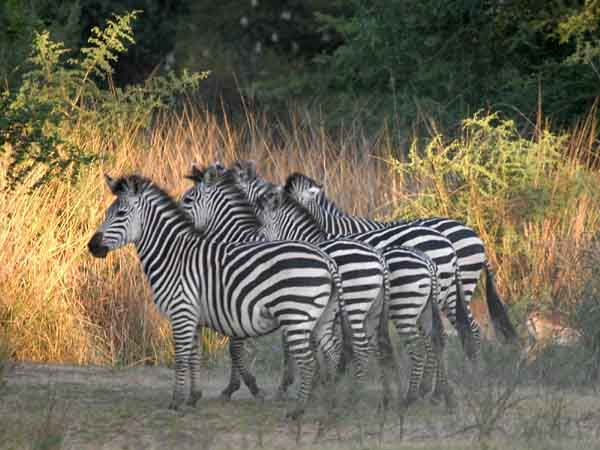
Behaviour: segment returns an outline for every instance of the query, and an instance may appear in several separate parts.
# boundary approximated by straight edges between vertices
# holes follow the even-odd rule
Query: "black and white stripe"
[[[337,207],[334,202],[327,198],[321,186],[309,177],[297,173],[289,176],[286,183],[286,189],[300,200],[311,212],[325,230],[335,235],[345,235],[376,230],[381,230],[396,226],[417,227],[426,227],[437,231],[451,242],[456,252],[461,282],[464,292],[472,330],[477,340],[476,344],[478,353],[480,341],[480,328],[471,315],[469,305],[482,271],[486,274],[486,297],[491,320],[498,336],[503,336],[506,341],[513,342],[517,341],[517,334],[507,315],[504,305],[497,293],[493,276],[485,252],[484,244],[475,231],[458,220],[446,218],[432,218],[407,221],[383,222],[348,215]]]
[[[431,334],[438,330],[432,330],[432,306],[437,311],[435,302],[439,293],[435,266],[431,259],[417,250],[404,247],[390,247],[383,250],[382,254],[388,266],[390,274],[390,295],[387,305],[387,316],[394,324],[400,336],[407,345],[412,362],[412,368],[406,400],[406,405],[417,399],[427,357],[435,358],[431,351]],[[256,201],[257,214],[262,223],[265,235],[272,240],[297,240],[328,245],[327,236],[307,210],[298,203],[280,188],[270,187]],[[444,373],[440,377],[440,389],[449,390],[446,377]],[[345,286],[346,303],[350,302],[348,297],[349,287]],[[336,260],[344,278],[343,267],[340,261]],[[390,358],[390,351],[382,346],[387,352],[382,357]],[[435,367],[434,360],[429,360],[429,368]],[[379,327],[387,331],[387,322]],[[350,254],[351,259],[356,257]]]
[[[191,395],[188,402],[194,403],[202,395],[198,385],[197,331],[199,326],[207,326],[227,336],[245,338],[267,334],[281,327],[286,336],[290,352],[302,375],[297,407],[289,415],[296,416],[301,414],[311,389],[315,366],[315,359],[310,340],[312,335],[326,335],[332,333],[337,304],[335,300],[337,267],[322,251],[312,245],[298,242],[269,242],[242,244],[221,243],[197,231],[192,222],[166,193],[147,179],[135,175],[113,180],[107,176],[107,183],[117,198],[107,211],[105,219],[88,244],[93,256],[104,257],[110,251],[131,243],[135,244],[144,271],[150,283],[157,308],[170,319],[175,343],[175,384],[171,408],[178,408],[185,399],[184,386],[186,374],[191,369]]]
[[[480,348],[480,331],[466,303],[457,265],[457,255],[450,241],[440,233],[430,228],[402,224],[369,232],[355,233],[366,219],[355,221],[345,217],[340,220],[330,219],[329,215],[325,214],[314,198],[318,195],[323,195],[321,187],[303,175],[294,174],[289,177],[285,190],[300,203],[307,208],[320,227],[331,236],[339,236],[334,233],[349,233],[347,237],[359,240],[380,249],[392,246],[403,246],[412,247],[423,252],[436,263],[438,279],[441,287],[441,294],[438,298],[439,305],[450,321],[457,329],[467,354],[472,359],[477,359]],[[256,197],[267,191],[272,185],[258,177],[254,162],[238,161],[231,169],[237,173],[238,184],[250,197],[251,201],[256,201]],[[437,358],[437,379],[435,395],[445,395],[448,402],[449,397],[445,388],[446,382],[443,367],[443,358]]]
[[[344,295],[340,307],[349,326],[350,344],[356,376],[362,378],[368,354],[375,341],[375,327],[371,330],[367,329],[367,324],[378,324],[386,294],[383,283],[387,274],[385,262],[380,254],[368,245],[343,239],[316,244],[337,263],[340,272]],[[196,175],[196,185],[185,193],[181,201],[184,210],[188,211],[196,223],[202,225],[203,218],[209,215],[212,219],[206,230],[224,239],[258,239],[258,222],[251,206],[244,194],[237,186],[234,178],[230,172],[217,176],[214,167],[209,167],[201,178]],[[287,387],[286,382],[291,381],[290,371],[281,388],[283,392]],[[203,173],[197,169],[197,174]]]

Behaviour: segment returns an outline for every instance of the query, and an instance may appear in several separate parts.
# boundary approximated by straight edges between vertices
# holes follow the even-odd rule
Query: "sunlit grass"
[[[105,157],[103,162],[84,171],[74,186],[59,179],[30,194],[27,185],[0,196],[3,212],[0,216],[0,245],[2,260],[0,267],[0,319],[2,328],[9,335],[17,358],[25,360],[128,365],[172,361],[172,348],[169,325],[154,309],[150,293],[132,248],[116,251],[103,261],[89,256],[86,245],[112,198],[104,184],[103,172],[113,175],[136,172],[150,177],[177,197],[190,185],[184,178],[192,162],[205,164],[218,159],[226,163],[242,158],[258,160],[262,175],[275,182],[282,182],[291,171],[301,171],[324,182],[327,193],[344,209],[354,214],[390,218],[406,210],[407,203],[422,187],[404,177],[389,163],[392,154],[400,154],[405,150],[394,148],[390,130],[385,129],[378,135],[368,135],[356,125],[332,137],[317,118],[306,111],[292,112],[288,122],[273,122],[268,116],[248,114],[244,122],[235,124],[192,109],[185,109],[182,113],[159,116],[151,133],[128,129],[127,124],[116,124],[110,140],[88,128],[83,133],[73,129],[71,139]],[[577,302],[578,283],[584,279],[583,255],[600,227],[600,204],[596,196],[584,190],[569,194],[569,184],[580,175],[579,154],[587,154],[591,144],[588,125],[580,127],[572,137],[557,144],[564,162],[554,181],[557,187],[552,213],[537,221],[520,221],[518,208],[496,216],[503,218],[492,231],[477,217],[478,211],[493,208],[481,198],[472,197],[469,220],[488,245],[488,254],[498,271],[500,292],[513,302],[543,296]],[[435,215],[440,212],[461,219],[464,211],[452,209],[448,203],[413,212]],[[206,334],[205,346],[209,352],[216,352],[225,342]],[[598,182],[597,173],[588,169],[585,175]],[[500,240],[493,230],[504,230]]]

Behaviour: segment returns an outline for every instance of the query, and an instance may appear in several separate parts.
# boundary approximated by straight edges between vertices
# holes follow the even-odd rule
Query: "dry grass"
[[[298,116],[291,126],[268,123],[267,117],[250,117],[242,127],[220,123],[211,115],[185,110],[181,115],[160,117],[151,134],[136,133],[117,123],[112,141],[86,129],[85,138],[75,130],[72,139],[106,157],[106,162],[84,172],[75,186],[59,180],[29,195],[27,185],[9,194],[0,194],[0,200],[7,214],[0,215],[0,245],[3,263],[0,268],[0,318],[2,328],[12,337],[16,357],[23,360],[128,365],[150,362],[170,362],[172,355],[169,324],[159,316],[151,302],[150,292],[131,248],[112,253],[106,260],[96,260],[89,255],[86,245],[112,198],[104,184],[102,172],[118,175],[127,172],[137,172],[150,177],[178,196],[189,184],[183,177],[193,162],[207,163],[217,159],[228,162],[238,158],[251,158],[260,161],[263,172],[275,181],[283,181],[290,170],[302,170],[315,175],[327,173],[328,190],[346,207],[358,214],[371,214],[373,205],[381,205],[387,193],[383,181],[389,173],[382,162],[370,158],[371,153],[385,151],[368,142],[353,130],[334,141],[316,124],[304,121],[310,116]],[[205,347],[211,352],[222,346],[224,342],[207,334],[204,340]],[[357,183],[348,183],[348,177],[362,181],[366,175],[370,181],[366,190]],[[115,141],[122,143],[117,148],[108,143]],[[343,157],[336,157],[339,148]]]
[[[117,124],[110,140],[88,128],[80,134],[74,129],[72,139],[106,157],[105,162],[85,171],[74,186],[59,180],[29,195],[25,186],[10,194],[0,194],[4,214],[0,214],[0,246],[3,263],[0,267],[0,326],[11,336],[17,358],[25,360],[125,365],[171,361],[170,325],[156,313],[132,248],[115,252],[105,260],[96,260],[89,255],[86,245],[112,198],[104,185],[102,172],[118,175],[127,172],[137,172],[150,177],[177,196],[189,185],[183,178],[192,162],[203,164],[217,159],[227,163],[243,157],[257,160],[263,174],[274,182],[282,182],[291,171],[302,171],[324,182],[327,192],[341,207],[354,214],[387,217],[403,203],[410,188],[387,162],[395,151],[389,130],[368,138],[359,126],[353,126],[333,137],[327,133],[318,117],[302,111],[291,113],[289,122],[272,122],[268,116],[248,114],[244,123],[236,125],[218,120],[210,114],[185,109],[181,114],[159,117],[152,133],[129,130],[126,124]],[[519,249],[517,258],[511,260],[512,242],[498,242],[483,229],[479,230],[490,247],[488,251],[499,270],[500,290],[515,300],[521,297],[525,285],[533,295],[549,290],[549,295],[576,299],[574,278],[581,279],[578,262],[600,226],[600,204],[595,197],[573,197],[563,210],[564,217],[549,217],[541,223],[518,224],[524,236],[525,250]],[[590,131],[584,123],[579,134],[564,145],[573,153],[591,143],[584,135]],[[207,335],[205,342],[211,352],[224,343]],[[518,220],[518,216],[507,216],[507,223]]]

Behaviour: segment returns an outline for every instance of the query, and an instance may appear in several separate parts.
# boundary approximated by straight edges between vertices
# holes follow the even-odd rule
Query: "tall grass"
[[[100,129],[95,133],[88,124],[80,137],[74,129],[70,138],[91,151],[104,157],[105,162],[84,171],[74,186],[61,178],[29,194],[30,185],[26,183],[13,192],[0,194],[3,212],[0,216],[0,246],[3,263],[0,267],[0,326],[11,336],[17,358],[25,360],[125,365],[171,361],[172,351],[169,323],[156,312],[133,248],[112,252],[105,261],[92,258],[86,245],[112,198],[102,179],[104,171],[115,175],[136,171],[151,178],[177,196],[189,186],[183,177],[193,162],[203,164],[219,159],[227,163],[238,158],[252,158],[261,162],[262,169],[269,178],[282,182],[290,170],[301,170],[316,174],[327,173],[332,193],[342,199],[342,205],[359,214],[373,213],[372,205],[381,204],[385,191],[381,190],[387,169],[382,162],[370,159],[355,130],[335,141],[304,116],[298,115],[291,126],[269,123],[265,116],[249,116],[244,124],[235,126],[218,121],[214,116],[187,109],[180,114],[166,114],[158,118],[151,133],[139,132],[122,123],[115,124],[114,134],[108,138]],[[223,341],[205,333],[204,346],[210,352],[223,346]],[[349,178],[362,179],[367,172],[370,180],[366,189],[348,182]],[[339,148],[344,156],[338,160]]]
[[[75,127],[70,138],[91,152],[104,156],[104,162],[85,170],[74,185],[58,179],[30,194],[27,185],[0,195],[0,246],[3,263],[0,267],[0,326],[10,337],[17,358],[27,360],[123,365],[172,361],[172,349],[169,323],[156,312],[133,249],[129,248],[111,253],[105,261],[90,257],[86,245],[112,198],[103,182],[103,171],[115,175],[134,171],[150,177],[176,196],[189,186],[183,177],[193,162],[204,164],[218,159],[226,163],[243,158],[256,159],[264,176],[279,183],[292,171],[302,171],[324,182],[328,194],[344,209],[354,214],[383,217],[442,213],[466,220],[477,228],[488,245],[488,254],[499,271],[500,290],[514,301],[547,295],[576,299],[570,277],[580,278],[576,264],[600,226],[600,205],[594,192],[570,188],[583,172],[587,178],[581,183],[598,183],[598,173],[584,167],[573,154],[590,143],[582,127],[572,138],[557,138],[548,144],[557,155],[556,169],[540,175],[559,186],[550,192],[551,213],[536,221],[521,220],[519,211],[528,205],[500,204],[492,191],[489,198],[477,193],[460,208],[445,199],[427,203],[431,179],[410,177],[389,161],[398,152],[388,129],[373,137],[356,125],[332,136],[323,128],[320,118],[305,111],[294,111],[284,124],[261,114],[248,114],[242,123],[233,123],[193,109],[185,109],[177,114],[164,114],[157,118],[152,132],[139,131],[123,123],[115,124],[112,137],[87,127],[80,137]],[[224,344],[212,335],[205,335],[206,350],[213,352]],[[446,148],[442,139],[433,139],[430,145],[431,154],[442,154]],[[468,134],[455,145],[471,148],[478,143]],[[494,210],[495,227],[490,227],[483,211]],[[446,187],[444,192],[432,192],[442,199],[452,197]],[[454,178],[441,177],[438,181],[450,187]],[[475,178],[464,185],[463,189],[474,189]],[[414,200],[422,193],[420,203]]]
[[[446,216],[460,218],[476,229],[486,244],[487,255],[497,270],[500,291],[524,312],[529,309],[550,309],[568,316],[573,315],[582,299],[583,291],[591,276],[588,253],[594,247],[600,228],[600,193],[598,183],[595,112],[569,133],[553,133],[548,125],[537,128],[532,136],[522,136],[512,121],[504,120],[496,115],[478,115],[464,121],[462,136],[448,143],[441,134],[435,135],[422,152],[413,147],[408,163],[395,162],[396,169],[403,177],[403,186],[412,186],[397,193],[398,206],[394,215],[403,217]]]

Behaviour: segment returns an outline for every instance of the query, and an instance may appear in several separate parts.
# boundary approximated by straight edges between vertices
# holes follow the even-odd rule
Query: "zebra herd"
[[[300,380],[296,404],[287,414],[294,419],[302,414],[311,392],[318,367],[320,379],[332,378],[342,362],[350,364],[358,387],[364,383],[367,361],[372,356],[378,361],[384,403],[388,401],[394,365],[388,322],[392,322],[407,349],[412,363],[407,392],[400,402],[404,407],[433,390],[432,396],[444,399],[449,408],[456,403],[447,379],[444,361],[445,336],[440,313],[456,328],[468,358],[477,361],[480,352],[481,332],[468,307],[482,270],[486,276],[486,297],[492,323],[498,335],[512,342],[517,337],[495,288],[482,241],[474,231],[457,220],[439,218],[387,223],[349,216],[328,199],[321,185],[303,174],[291,174],[283,187],[260,178],[253,161],[238,161],[226,170],[219,162],[205,168],[193,167],[189,177],[194,184],[178,202],[149,179],[134,175],[114,179],[105,175],[107,185],[116,198],[87,246],[94,257],[105,257],[108,252],[132,242],[136,246],[143,269],[149,281],[157,308],[170,319],[175,346],[175,384],[170,408],[177,409],[185,402],[193,406],[200,399],[198,329],[207,326],[228,337],[231,360],[230,380],[221,395],[227,399],[244,383],[257,399],[265,396],[242,358],[245,339],[281,330],[285,366],[277,395],[284,395],[297,374]],[[190,392],[186,396],[185,387],[188,375]]]

